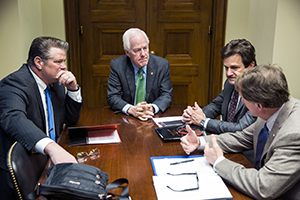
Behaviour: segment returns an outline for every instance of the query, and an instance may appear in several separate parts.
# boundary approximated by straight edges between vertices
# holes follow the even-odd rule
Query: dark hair
[[[248,70],[240,74],[237,78],[235,82],[235,88],[242,96],[246,100],[252,102],[258,103],[267,108],[274,108],[282,106],[282,104],[289,100],[289,91],[287,81],[285,76],[282,70],[279,66],[273,65],[260,65],[256,67]]]
[[[50,50],[53,47],[62,49],[65,51],[67,51],[69,47],[69,44],[66,42],[56,38],[50,37],[38,37],[34,39],[30,47],[28,55],[27,64],[30,66],[35,66],[34,62],[34,58],[37,56],[39,56],[46,64],[48,61],[48,59],[52,57]]]
[[[253,66],[256,66],[257,65],[256,60],[255,49],[253,45],[248,41],[244,39],[237,39],[229,42],[221,51],[221,57],[224,61],[224,59],[234,55],[237,54],[239,54],[246,69],[254,60],[255,65]]]

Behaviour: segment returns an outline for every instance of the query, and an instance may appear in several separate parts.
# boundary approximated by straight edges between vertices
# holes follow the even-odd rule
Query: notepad
[[[69,132],[69,146],[81,145],[90,144],[100,144],[117,143],[121,143],[121,140],[118,133],[117,129],[119,124],[112,124],[110,125],[100,125],[96,126],[78,127],[70,127],[68,128]]]
[[[232,199],[232,195],[223,181],[219,175],[214,171],[212,167],[207,161],[205,157],[201,156],[168,156],[166,157],[152,157],[150,158],[154,173],[153,179],[153,183],[156,193],[158,200],[177,200],[187,199],[191,200],[208,199]],[[199,189],[192,189],[197,187],[195,183],[195,177],[191,176],[181,176],[180,174],[192,174],[197,173],[198,179],[198,183]],[[176,174],[179,176],[174,177],[167,174]],[[181,163],[179,164],[171,164],[173,163]],[[190,162],[183,162],[188,160]]]

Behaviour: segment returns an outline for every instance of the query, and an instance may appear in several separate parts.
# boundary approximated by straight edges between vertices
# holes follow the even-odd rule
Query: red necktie
[[[228,117],[227,121],[229,122],[233,122],[233,121],[235,114],[237,104],[238,100],[238,96],[239,96],[238,92],[237,92],[234,90],[230,104],[228,113]]]

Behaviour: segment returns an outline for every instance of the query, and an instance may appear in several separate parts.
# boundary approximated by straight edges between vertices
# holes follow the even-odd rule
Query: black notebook
[[[162,127],[159,127],[155,128],[155,130],[161,138],[162,139],[165,141],[175,141],[180,140],[180,138],[187,134],[187,132],[185,126],[187,125],[183,124],[177,124],[175,125],[170,125]],[[196,125],[190,125],[191,128],[196,132],[197,136],[207,135],[206,131],[201,127]]]

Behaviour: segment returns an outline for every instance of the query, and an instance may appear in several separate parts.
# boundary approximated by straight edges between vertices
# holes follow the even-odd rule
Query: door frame
[[[209,103],[221,92],[223,83],[222,79],[223,77],[223,63],[221,57],[220,50],[224,47],[225,33],[226,20],[227,4],[227,0],[213,0],[213,12],[211,30],[207,30],[210,31],[212,35],[212,41],[210,62],[209,71],[210,76],[209,79],[209,93],[207,97]],[[65,20],[66,41],[69,43],[70,47],[69,51],[67,53],[67,61],[68,67],[77,78],[78,85],[82,85],[81,69],[80,40],[80,28],[79,19],[78,0],[64,0]]]

